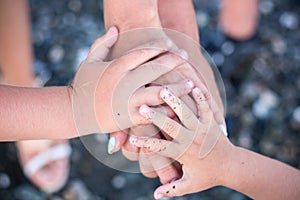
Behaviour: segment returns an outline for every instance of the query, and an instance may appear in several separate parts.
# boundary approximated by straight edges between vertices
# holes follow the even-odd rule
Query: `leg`
[[[20,86],[31,86],[35,85],[35,81],[33,69],[33,53],[31,41],[30,23],[29,14],[29,8],[27,0],[17,0],[13,1],[7,0],[0,0],[0,65],[5,84]],[[57,141],[40,140],[36,141],[21,141],[16,143],[20,163],[27,177],[39,188],[47,192],[52,192],[61,188],[68,177],[69,163],[68,155],[69,151],[68,144],[66,140]],[[38,155],[42,156],[45,153],[50,150],[55,150],[55,146],[60,146],[60,148],[56,148],[57,152],[60,149],[61,157],[45,163],[39,169],[29,172],[26,167]],[[31,166],[36,167],[37,163],[41,164],[41,158],[38,162],[36,158],[36,162],[32,162]]]
[[[0,44],[1,42],[0,51],[0,66],[2,70],[4,81],[8,84],[22,86],[31,86],[34,82],[34,75],[32,67],[33,59],[33,55],[31,44],[29,20],[28,11],[28,6],[25,0],[19,0],[12,2],[8,0],[1,0],[0,5]]]
[[[255,33],[258,21],[259,16],[258,7],[258,0],[246,0],[242,1],[238,0],[223,0],[223,4],[221,9],[220,18],[220,25],[224,32],[229,36],[235,39],[242,40],[246,40],[252,37]]]
[[[158,0],[158,9],[160,20],[162,27],[178,31],[189,36],[195,40],[197,42],[199,42],[199,35],[197,23],[196,19],[192,0]]]

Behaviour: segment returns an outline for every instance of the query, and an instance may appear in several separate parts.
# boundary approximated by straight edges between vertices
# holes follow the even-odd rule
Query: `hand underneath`
[[[113,26],[107,33],[96,41],[92,47],[87,59],[82,63],[75,77],[73,84],[72,101],[74,118],[79,135],[84,135],[98,132],[103,133],[126,129],[137,124],[146,124],[148,122],[138,114],[138,107],[143,104],[151,103],[154,106],[163,103],[157,94],[158,87],[145,88],[145,86],[164,74],[182,64],[184,60],[174,53],[167,53],[171,46],[168,40],[164,39],[145,44],[110,62],[106,62],[105,59],[109,52],[109,49],[114,45],[118,38],[118,30]]]

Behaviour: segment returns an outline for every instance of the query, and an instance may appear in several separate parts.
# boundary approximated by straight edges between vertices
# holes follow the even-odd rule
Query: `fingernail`
[[[194,88],[193,91],[194,94],[199,95],[201,94],[199,93],[201,93],[199,88]]]
[[[189,56],[188,55],[188,54],[185,50],[181,49],[179,51],[180,58],[181,57],[186,60],[187,60]]]
[[[172,47],[173,46],[173,42],[169,39],[166,39],[166,43],[167,47]]]
[[[114,150],[116,142],[116,138],[115,137],[111,137],[108,142],[108,153],[111,154],[115,152]]]
[[[186,88],[188,89],[192,89],[194,87],[194,83],[190,80],[189,79],[186,83]]]
[[[223,133],[227,138],[228,134],[227,130],[223,124],[220,124],[219,126]]]
[[[168,89],[169,88],[165,88],[160,91],[160,96],[162,99],[166,99],[170,97],[171,95]]]
[[[144,115],[149,113],[150,109],[148,106],[144,105],[142,105],[139,110],[140,114]]]
[[[163,194],[159,193],[160,194],[155,194],[154,198],[155,196],[155,199],[160,199],[164,197]]]
[[[110,27],[107,31],[107,34],[110,35],[114,35],[118,33],[118,31],[116,27],[114,26]]]
[[[131,144],[135,144],[137,140],[137,137],[135,135],[131,135],[129,139],[129,141]]]

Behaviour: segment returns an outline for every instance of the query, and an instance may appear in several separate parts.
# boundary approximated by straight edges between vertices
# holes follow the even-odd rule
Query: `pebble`
[[[281,26],[291,30],[296,30],[298,28],[299,22],[298,18],[296,14],[291,12],[285,12],[280,16],[279,21],[279,22]]]
[[[221,49],[223,54],[227,56],[231,55],[234,51],[235,49],[235,47],[233,43],[229,41],[226,41],[226,42],[222,44]]]
[[[262,119],[266,119],[270,114],[272,109],[276,107],[278,104],[278,97],[274,92],[270,90],[265,90],[267,91],[263,91],[259,96],[258,100],[255,101],[252,108],[254,114],[257,118]]]
[[[206,27],[209,21],[208,15],[204,12],[203,11],[199,11],[196,13],[196,17],[198,25],[200,28]]]
[[[126,183],[126,180],[124,176],[119,174],[117,175],[115,175],[112,179],[112,186],[117,189],[121,189],[125,187]]]
[[[78,50],[76,54],[75,62],[74,63],[74,67],[73,67],[75,71],[77,71],[79,67],[83,60],[85,60],[87,58],[89,50],[89,47],[88,46],[84,46],[79,49]]]
[[[264,0],[260,1],[260,3],[259,8],[261,13],[265,15],[266,15],[270,14],[273,10],[274,9],[274,5],[273,1],[269,0]]]
[[[275,37],[274,37],[271,39],[272,49],[275,54],[281,55],[285,53],[287,49],[286,43],[282,37],[278,36],[277,36]]]
[[[216,52],[212,54],[212,58],[216,65],[219,67],[223,64],[225,59],[223,54],[220,52]]]
[[[63,47],[59,45],[54,45],[50,50],[48,56],[49,60],[54,63],[60,62],[64,57],[65,53],[65,51]]]
[[[77,19],[76,18],[75,14],[71,12],[67,12],[69,13],[64,14],[63,19],[63,24],[66,25],[70,26],[75,25]]]
[[[46,84],[47,81],[51,78],[51,74],[47,68],[45,63],[39,60],[36,60],[34,63],[34,71],[37,77],[38,82],[37,84],[38,86],[42,86]]]
[[[300,106],[298,106],[293,112],[293,119],[298,123],[300,123]]]
[[[10,177],[6,174],[4,173],[0,173],[0,189],[5,189],[9,187],[11,183]]]
[[[70,0],[68,4],[68,8],[73,11],[76,12],[80,11],[82,6],[82,4],[80,0]]]

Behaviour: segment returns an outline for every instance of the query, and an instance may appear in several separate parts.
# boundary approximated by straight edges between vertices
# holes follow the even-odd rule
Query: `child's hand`
[[[113,26],[104,36],[98,39],[92,47],[87,59],[81,65],[72,84],[73,88],[72,99],[74,117],[78,131],[81,135],[98,132],[105,133],[125,129],[137,124],[144,124],[149,123],[139,115],[138,108],[143,104],[159,105],[164,102],[158,96],[159,87],[145,87],[145,86],[164,74],[168,72],[185,61],[175,54],[165,53],[172,48],[172,42],[165,39],[155,41],[141,46],[121,57],[110,62],[105,62],[105,59],[109,52],[109,49],[114,45],[118,38],[118,30]],[[168,86],[175,88],[180,88],[178,95],[183,92],[184,93],[192,88],[187,88],[185,80]]]
[[[230,157],[230,153],[233,147],[229,141],[220,129],[218,124],[214,121],[213,114],[208,103],[210,96],[205,88],[195,88],[192,92],[193,96],[198,108],[198,112],[199,120],[193,113],[180,99],[167,89],[161,90],[161,97],[176,113],[180,120],[181,124],[156,111],[145,105],[141,106],[140,113],[146,118],[174,139],[173,141],[164,140],[153,138],[142,138],[131,136],[130,140],[135,146],[145,148],[153,152],[178,160],[182,165],[183,174],[182,178],[171,183],[160,186],[155,192],[155,198],[178,196],[190,193],[201,191],[218,185],[222,185],[224,176],[223,172],[226,171],[228,161]]]

